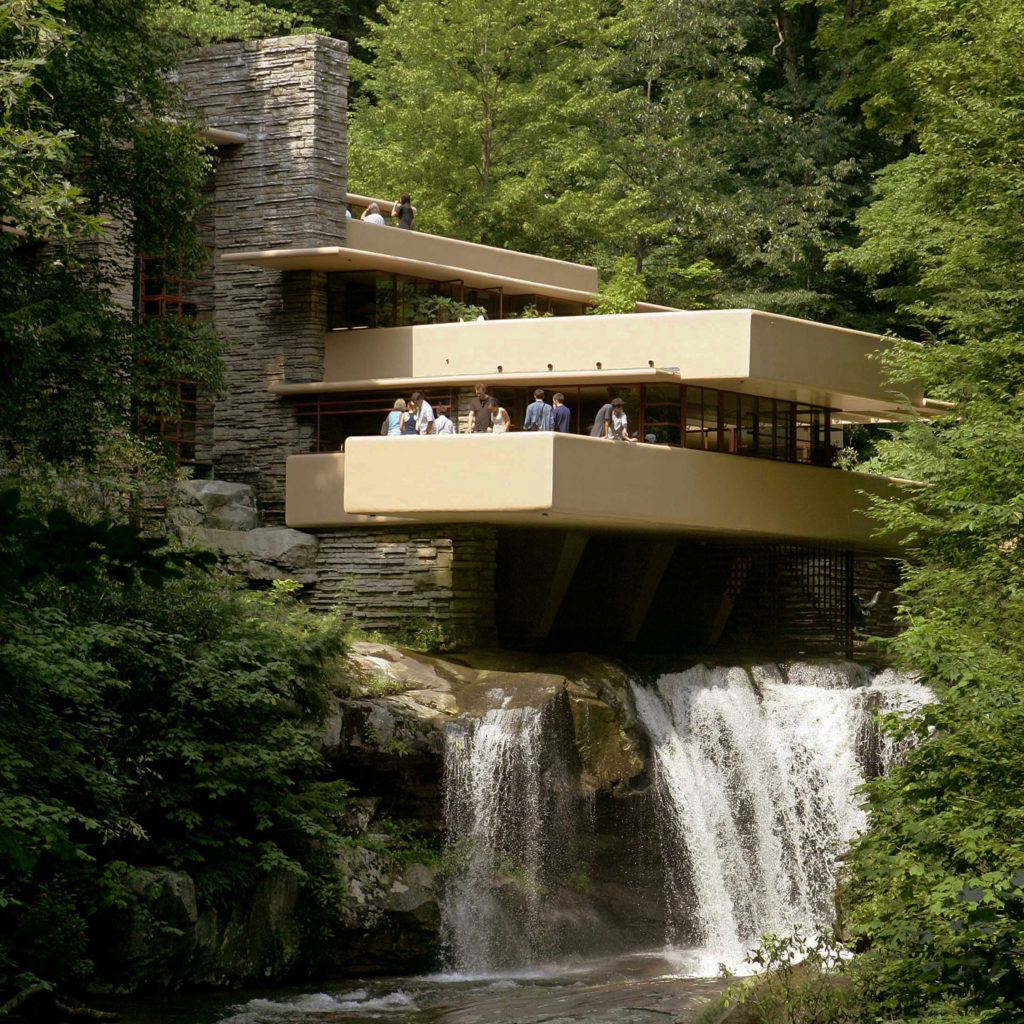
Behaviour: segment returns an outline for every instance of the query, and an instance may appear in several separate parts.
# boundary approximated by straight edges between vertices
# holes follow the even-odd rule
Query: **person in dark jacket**
[[[412,229],[413,224],[415,217],[415,207],[412,206],[409,193],[403,193],[399,202],[393,204],[393,209],[392,214],[396,219],[396,227],[404,229]]]
[[[570,432],[571,414],[570,409],[564,404],[564,395],[561,393],[554,393],[552,400],[553,405],[552,416],[553,425],[552,428],[555,432]]]

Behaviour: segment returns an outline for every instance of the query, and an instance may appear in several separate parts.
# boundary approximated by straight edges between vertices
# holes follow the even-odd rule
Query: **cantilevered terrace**
[[[604,317],[577,315],[418,325],[399,320],[404,299],[424,281],[468,302],[490,295],[490,308],[498,318],[528,299],[563,305],[554,312],[579,313],[598,286],[596,269],[351,219],[344,247],[230,253],[223,259],[271,268],[327,271],[329,292],[337,297],[325,343],[322,380],[269,380],[268,389],[313,423],[310,449],[288,459],[286,515],[292,527],[329,528],[375,521],[476,522],[583,530],[808,541],[865,548],[878,547],[863,509],[866,493],[886,491],[886,481],[829,468],[842,423],[899,418],[902,406],[885,386],[879,361],[869,358],[883,343],[874,335],[751,310],[646,312]],[[456,410],[474,383],[485,383],[519,423],[533,387],[565,393],[577,434],[585,434],[599,406],[612,397],[622,397],[641,444],[628,446],[582,436],[523,434],[389,439],[373,436],[394,399],[416,389]],[[925,411],[922,395],[910,394],[912,404]],[[355,307],[372,306],[372,320]]]

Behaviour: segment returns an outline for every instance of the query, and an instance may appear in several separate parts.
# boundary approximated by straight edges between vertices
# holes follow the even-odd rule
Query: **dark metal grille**
[[[176,464],[203,467],[212,466],[213,400],[203,396],[197,382],[186,378],[167,378],[167,384],[174,397],[172,413],[158,418],[155,425],[158,436],[174,450]],[[184,276],[180,257],[140,252],[138,259],[138,314],[141,321],[168,319],[196,319],[201,311],[193,296],[197,282]],[[148,425],[140,421],[140,429]]]

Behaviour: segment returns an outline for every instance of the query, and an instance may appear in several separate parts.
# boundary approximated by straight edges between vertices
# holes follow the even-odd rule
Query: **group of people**
[[[391,216],[396,221],[394,226],[411,231],[415,217],[416,209],[412,204],[409,193],[402,193],[400,200],[393,203]],[[383,225],[388,224],[378,202],[372,202],[364,210],[360,219],[368,223]],[[353,214],[346,208],[346,216],[350,218]]]
[[[407,400],[398,398],[382,424],[380,434],[387,436],[418,435],[450,435],[458,432],[446,406],[438,406],[437,413],[418,390]],[[570,433],[571,413],[562,393],[555,392],[549,405],[543,388],[534,390],[534,401],[527,406],[523,427],[524,431],[547,431]],[[470,405],[468,428],[469,433],[504,434],[511,428],[511,419],[508,413],[483,385],[476,385]],[[626,441],[631,440],[628,430],[628,419],[621,398],[616,398],[601,407],[590,430],[591,436]]]
[[[545,401],[544,389],[535,389],[534,400],[527,408],[523,426],[524,431],[541,431],[569,432],[571,413],[561,393],[554,393],[551,405]],[[484,385],[476,385],[470,405],[469,432],[474,433],[505,433],[511,428],[511,419],[508,413],[487,391]]]
[[[455,425],[448,415],[448,408],[442,405],[438,406],[437,413],[419,391],[413,393],[408,401],[402,398],[398,398],[382,424],[380,432],[382,436],[423,435],[443,435],[456,433]]]

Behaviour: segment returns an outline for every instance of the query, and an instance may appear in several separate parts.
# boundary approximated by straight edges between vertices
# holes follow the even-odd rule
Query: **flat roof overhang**
[[[892,343],[877,335],[751,310],[711,310],[506,320],[327,332],[322,381],[271,383],[274,394],[293,394],[440,386],[466,386],[473,383],[551,386],[579,383],[683,382],[840,410],[848,418],[897,419],[908,412],[902,398],[887,387],[881,362],[869,356]],[[910,389],[906,396],[919,414],[931,414],[920,392]]]
[[[441,282],[460,281],[466,287],[480,289],[500,289],[508,295],[536,294],[577,302],[589,302],[598,289],[598,271],[592,267],[394,227],[371,224],[353,218],[345,220],[345,245],[314,248],[261,250],[222,254],[221,260],[273,269],[335,271],[380,270]]]
[[[875,537],[875,523],[865,514],[870,494],[893,495],[900,484],[889,479],[838,470],[716,453],[551,433],[525,433],[504,435],[457,435],[445,437],[350,438],[344,452],[291,456],[287,463],[287,525],[302,529],[323,529],[380,521],[473,522],[580,530],[819,543],[876,551],[899,551],[895,539]]]

